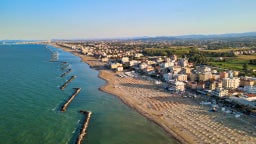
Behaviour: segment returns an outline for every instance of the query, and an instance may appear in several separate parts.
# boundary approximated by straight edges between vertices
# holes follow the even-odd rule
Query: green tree
[[[248,64],[246,62],[244,65],[243,63],[243,68],[244,72],[248,72]]]

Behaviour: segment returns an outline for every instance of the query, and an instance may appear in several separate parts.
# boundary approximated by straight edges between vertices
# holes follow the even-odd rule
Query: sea
[[[78,110],[84,110],[91,111],[92,115],[87,129],[87,133],[83,141],[84,144],[177,144],[176,140],[168,135],[165,131],[155,124],[144,117],[134,110],[122,103],[120,99],[114,96],[101,91],[98,89],[107,82],[98,77],[98,71],[92,69],[78,57],[72,54],[48,45],[30,44],[2,44],[0,47],[0,144],[73,144],[78,136],[84,117]],[[68,107],[66,112],[61,112],[60,108],[72,94],[77,86],[82,90],[73,100]],[[77,76],[63,91],[58,88],[69,79],[73,75]],[[73,70],[65,76],[61,77],[59,76],[70,68]]]

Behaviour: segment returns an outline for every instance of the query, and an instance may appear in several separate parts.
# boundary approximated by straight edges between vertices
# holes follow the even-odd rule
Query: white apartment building
[[[204,73],[211,72],[211,68],[208,66],[197,66],[196,69],[198,72]]]
[[[228,94],[228,90],[220,88],[216,88],[218,89],[213,90],[211,94],[214,96],[221,97],[229,95]]]
[[[199,81],[206,81],[212,79],[212,73],[210,72],[206,72],[204,73],[199,73]]]
[[[179,81],[187,81],[187,75],[183,74],[175,74],[174,77],[175,78]]]
[[[132,60],[128,63],[130,63],[130,66],[134,66],[139,64],[141,62],[134,60]]]
[[[166,68],[174,66],[174,63],[172,62],[165,62],[159,65],[163,68]]]
[[[179,91],[183,91],[181,92],[185,91],[185,84],[183,82],[177,81],[175,81],[171,83],[171,88],[168,89],[170,90]]]
[[[223,86],[224,88],[228,88],[235,89],[239,87],[240,83],[240,78],[236,77],[232,77],[234,78],[224,78],[223,81]]]
[[[141,70],[145,69],[146,67],[147,69],[148,64],[147,64],[143,62],[144,63],[141,63],[139,67],[140,67]]]
[[[122,57],[122,61],[121,59],[122,63],[124,63],[129,62],[129,58],[127,57]]]

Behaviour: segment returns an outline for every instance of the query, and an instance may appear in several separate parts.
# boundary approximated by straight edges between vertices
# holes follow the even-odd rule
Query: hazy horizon
[[[111,39],[109,40],[114,39],[112,40],[118,39],[116,40],[120,39],[120,40],[124,39],[128,39],[145,38],[150,38],[167,37],[178,37],[176,38],[180,37],[193,36],[213,36],[234,34],[236,35],[243,34],[251,33],[255,33],[256,36],[256,31],[251,31],[253,32],[248,32],[232,33],[228,33],[212,34],[192,34],[176,35],[167,35],[151,36],[139,36],[123,37],[111,37],[95,38],[58,38],[42,39],[0,39],[0,41],[38,41],[55,40],[106,40]]]
[[[236,0],[213,1],[207,0],[202,1],[198,0],[184,1],[186,0],[174,0],[170,1],[164,0],[159,1],[147,0],[142,0],[138,1],[132,0],[126,0],[122,1],[114,0],[105,1],[101,0],[78,0],[74,1],[60,0],[46,0],[42,1],[38,0],[26,0],[22,1],[14,0],[2,0],[0,3],[0,16],[2,19],[0,26],[0,39],[33,40],[60,39],[94,39],[121,38],[166,36],[195,35],[224,34],[233,33],[256,32],[256,27],[255,10],[256,1],[250,0],[246,1]]]

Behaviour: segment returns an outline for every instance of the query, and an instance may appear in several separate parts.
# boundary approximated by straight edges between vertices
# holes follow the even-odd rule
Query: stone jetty
[[[63,84],[60,88],[62,90],[66,89],[65,88],[68,84],[69,83],[74,79],[77,77],[75,76],[71,76],[71,78]]]
[[[62,112],[66,111],[66,110],[68,106],[78,93],[80,92],[81,88],[74,88],[75,91],[70,97],[67,101],[62,107],[61,110]]]
[[[60,77],[63,77],[72,71],[72,69],[68,69],[67,71],[63,73]]]
[[[86,134],[86,130],[88,126],[91,116],[92,112],[88,111],[82,111],[81,109],[80,113],[84,114],[86,117],[80,130],[80,133],[78,137],[77,136],[76,144],[81,144],[83,139],[84,138]]]

